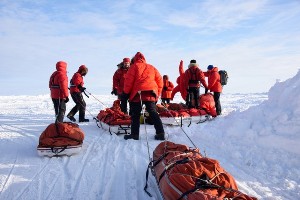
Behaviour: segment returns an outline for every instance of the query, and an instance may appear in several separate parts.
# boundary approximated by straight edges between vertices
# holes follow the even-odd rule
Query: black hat
[[[191,63],[197,63],[196,60],[195,61],[194,59],[189,62]]]

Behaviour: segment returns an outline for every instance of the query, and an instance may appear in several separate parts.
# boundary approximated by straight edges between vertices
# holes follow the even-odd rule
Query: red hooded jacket
[[[185,80],[185,88],[188,89],[188,87],[200,87],[199,81],[200,81],[202,85],[206,88],[207,88],[207,83],[206,85],[205,77],[202,71],[198,67],[194,65],[195,66],[190,66],[185,72],[185,76],[184,74]]]
[[[138,94],[139,91],[147,91],[144,93],[142,93],[142,100],[145,101],[157,101],[159,96],[160,96],[162,91],[163,85],[163,81],[161,76],[157,69],[153,66],[149,64],[146,63],[146,59],[142,53],[138,52],[135,56],[133,60],[133,64],[130,67],[125,77],[124,88],[124,93],[129,94],[129,100],[134,102],[138,102],[140,98]]]
[[[49,82],[49,86],[51,94],[51,98],[56,99],[63,99],[67,98],[69,94],[68,89],[68,80],[66,68],[67,68],[67,63],[63,61],[59,61],[56,65],[56,70],[51,76]]]
[[[166,87],[166,91],[164,88],[162,91],[161,98],[165,98],[170,99],[172,98],[172,91],[174,88],[174,86],[172,82],[168,80],[168,76],[164,81],[163,79],[163,88]]]
[[[75,72],[70,82],[70,92],[72,93],[76,93],[80,92],[79,87],[78,89],[78,85],[84,86],[83,76],[81,75],[82,71],[86,70],[88,69],[84,66],[86,65],[81,65],[76,73]]]
[[[220,82],[220,76],[218,72],[218,67],[213,67],[213,69],[209,70],[206,72],[204,72],[204,74],[207,78],[208,76],[208,89],[212,92],[222,92],[222,86]]]
[[[124,82],[126,73],[127,73],[128,69],[125,69],[121,67],[122,68],[117,69],[113,76],[113,89],[117,89],[117,91],[118,95],[122,94],[124,86]]]

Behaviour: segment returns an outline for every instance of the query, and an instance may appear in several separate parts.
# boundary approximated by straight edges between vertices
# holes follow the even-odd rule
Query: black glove
[[[208,92],[208,88],[205,88],[205,94],[209,93]]]
[[[121,101],[122,101],[126,102],[129,98],[129,94],[127,94],[123,92],[121,95]]]
[[[81,92],[85,92],[83,91],[87,88],[80,86],[82,85],[78,85],[77,87]]]
[[[169,89],[167,87],[163,87],[164,91],[165,90]]]
[[[65,103],[69,102],[69,98],[67,96],[66,99],[64,101]]]
[[[111,93],[113,95],[117,95],[117,89],[115,87]]]

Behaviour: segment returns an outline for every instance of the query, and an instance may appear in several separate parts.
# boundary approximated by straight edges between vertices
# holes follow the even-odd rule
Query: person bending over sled
[[[199,108],[199,93],[200,85],[199,81],[206,89],[207,87],[207,83],[206,85],[205,77],[202,71],[199,67],[195,60],[191,60],[187,70],[185,72],[185,88],[186,88],[188,93],[186,99],[186,103],[189,108]]]
[[[220,76],[219,72],[218,67],[214,67],[213,65],[209,65],[207,68],[208,71],[203,73],[207,78],[208,76],[208,88],[205,93],[207,93],[209,89],[213,93],[215,104],[217,115],[221,115],[222,109],[221,111],[220,95],[222,91],[222,86],[220,82]]]
[[[156,103],[161,93],[163,85],[162,77],[158,71],[155,67],[151,65],[146,63],[146,60],[143,54],[139,52],[137,52],[133,59],[133,62],[126,75],[124,85],[124,90],[122,96],[122,100],[126,102],[129,98],[130,105],[131,119],[131,135],[125,135],[124,138],[125,140],[130,139],[138,140],[139,138],[140,118],[140,114],[142,110],[142,105],[144,104],[148,113],[153,121],[156,132],[155,139],[158,140],[165,140],[165,135],[163,127],[162,122],[156,110]]]
[[[173,84],[169,79],[167,75],[163,75],[163,91],[162,89],[161,99],[164,104],[169,104],[172,96],[172,90],[174,89],[174,85]]]
[[[86,88],[82,86],[84,86],[83,76],[84,76],[88,73],[88,69],[85,65],[81,65],[78,70],[73,76],[70,82],[70,91],[72,98],[76,105],[74,106],[68,114],[67,117],[73,122],[77,121],[76,120],[74,117],[74,116],[79,110],[79,122],[89,122],[89,119],[85,119],[85,116],[86,104],[83,98],[82,91],[83,93]]]
[[[49,81],[49,85],[51,96],[54,106],[56,118],[57,123],[58,122],[63,122],[63,121],[65,114],[66,108],[66,104],[69,100],[68,95],[69,97],[68,86],[68,80],[66,68],[67,68],[67,63],[63,61],[60,61],[56,63],[56,70],[51,76]]]

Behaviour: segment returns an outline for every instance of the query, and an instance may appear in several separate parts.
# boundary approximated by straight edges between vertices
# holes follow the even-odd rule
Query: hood
[[[76,72],[81,73],[84,71],[86,71],[87,73],[88,70],[86,66],[85,65],[81,65],[78,70],[78,71]]]
[[[139,52],[138,51],[134,57],[134,63],[139,62],[146,63],[146,60],[143,54]]]
[[[218,67],[213,67],[212,71],[216,72],[220,71],[218,69]]]
[[[56,67],[57,71],[66,71],[67,65],[67,63],[63,61],[60,61],[56,63]]]

